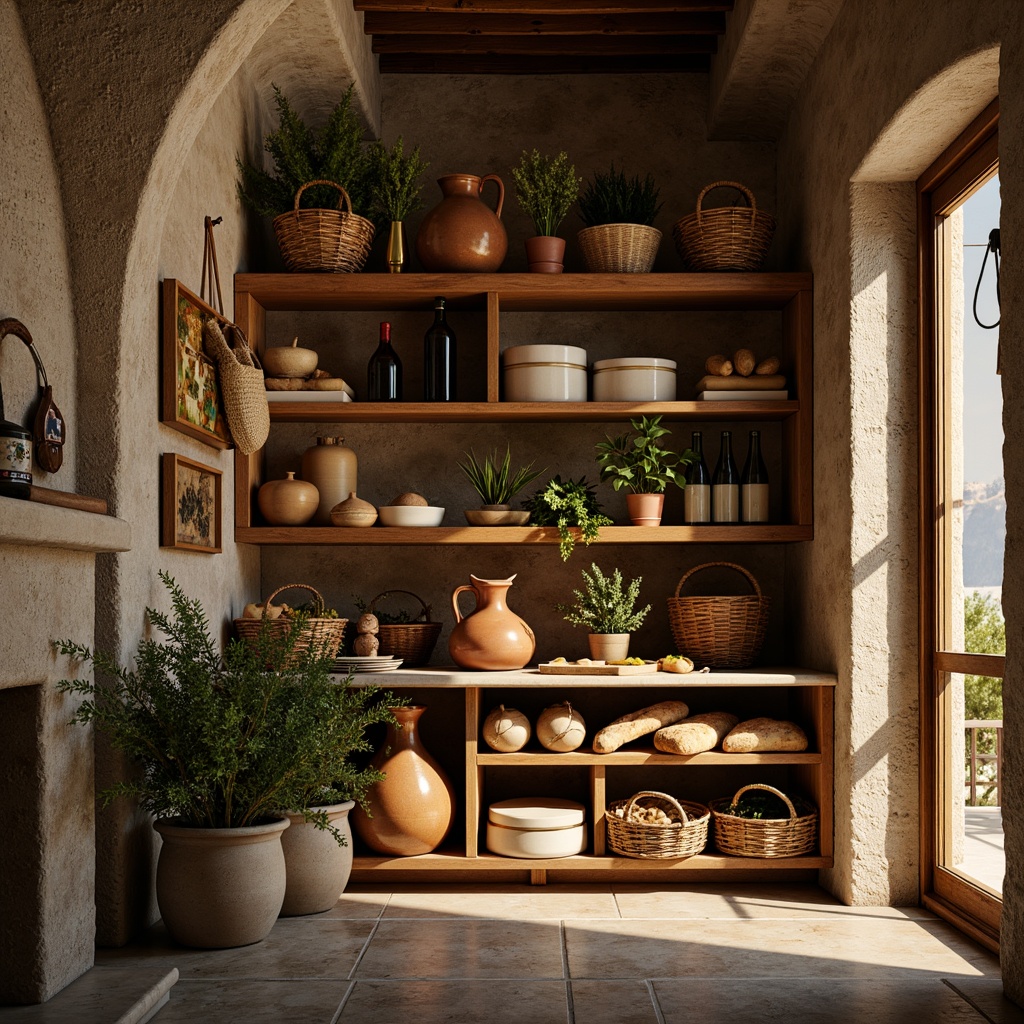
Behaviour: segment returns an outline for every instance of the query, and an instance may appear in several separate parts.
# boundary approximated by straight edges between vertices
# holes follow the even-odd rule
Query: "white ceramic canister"
[[[544,797],[526,797],[497,802],[489,806],[485,845],[490,852],[504,856],[535,859],[575,856],[586,849],[585,808],[582,804],[565,799]]]
[[[514,402],[585,402],[587,398],[587,351],[581,347],[553,344],[534,344],[511,347],[503,351],[503,364],[504,400]]]
[[[320,495],[319,503],[312,522],[318,525],[332,525],[331,510],[351,494],[357,491],[357,457],[351,449],[345,446],[343,437],[318,436],[315,445],[307,449],[302,455],[301,472],[302,479],[315,485]]]
[[[668,359],[655,357],[630,357],[599,360],[595,362],[593,368],[593,401],[674,401],[676,397],[676,361]]]

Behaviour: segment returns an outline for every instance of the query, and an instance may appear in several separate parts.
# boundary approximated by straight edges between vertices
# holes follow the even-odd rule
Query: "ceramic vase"
[[[294,471],[288,471],[285,479],[269,481],[260,487],[257,498],[260,511],[270,525],[279,526],[289,526],[304,525],[310,521],[316,513],[319,502],[319,493],[315,485],[307,481],[296,479]]]
[[[397,724],[389,725],[384,742],[370,763],[386,777],[369,789],[365,803],[372,817],[359,805],[351,815],[352,824],[361,839],[376,852],[390,855],[409,856],[429,853],[438,847],[451,828],[455,811],[454,790],[440,766],[422,745],[417,727],[420,718],[426,709],[422,704],[393,709]]]
[[[405,260],[404,252],[403,221],[391,221],[387,247],[387,254],[388,272],[394,274],[401,273]]]
[[[521,618],[509,609],[506,603],[507,592],[515,579],[515,575],[505,580],[486,580],[470,575],[471,584],[457,587],[451,596],[456,625],[449,638],[449,651],[456,664],[463,668],[490,670],[512,670],[521,668],[529,662],[535,650],[535,639],[533,631]],[[459,595],[468,591],[476,596],[476,609],[468,615],[463,616],[458,603]]]
[[[424,269],[433,272],[491,272],[499,270],[507,251],[507,235],[500,219],[504,197],[504,184],[497,174],[477,175],[460,173],[446,175],[436,180],[444,195],[440,203],[428,212],[421,223],[416,242],[417,254]],[[493,212],[481,199],[484,184],[493,180],[500,191],[496,208]]]
[[[326,813],[329,822],[344,837],[345,845],[340,845],[332,833],[304,820],[301,814],[285,812],[291,824],[282,835],[281,843],[286,867],[286,887],[280,916],[296,916],[322,913],[334,907],[348,882],[353,862],[352,833],[348,815],[355,805],[352,800],[343,803],[311,808]]]
[[[562,273],[563,269],[565,248],[566,244],[564,239],[556,236],[535,236],[525,240],[528,271],[536,273]]]
[[[632,524],[636,526],[660,526],[664,504],[664,493],[640,493],[638,494],[627,494],[626,499],[628,512]]]
[[[344,437],[317,436],[316,444],[303,453],[301,463],[302,478],[316,487],[319,494],[318,504],[312,520],[315,525],[332,525],[331,509],[357,490],[357,459],[355,453],[344,445]]]

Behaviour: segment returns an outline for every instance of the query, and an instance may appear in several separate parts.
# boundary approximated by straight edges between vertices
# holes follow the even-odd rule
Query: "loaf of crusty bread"
[[[738,723],[723,740],[722,751],[734,753],[763,752],[794,752],[807,750],[808,740],[803,730],[795,722],[765,717],[758,717]]]
[[[598,754],[613,753],[626,743],[686,718],[689,708],[683,701],[664,701],[621,717],[599,731],[594,737],[593,750]]]
[[[726,712],[710,712],[696,715],[657,731],[654,737],[654,745],[661,752],[683,755],[690,755],[714,749],[722,739],[739,721],[738,717]]]

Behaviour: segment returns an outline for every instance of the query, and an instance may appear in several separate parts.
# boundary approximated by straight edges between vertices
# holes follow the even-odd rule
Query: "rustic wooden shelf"
[[[821,753],[765,753],[733,754],[718,752],[706,752],[688,756],[663,753],[652,748],[648,750],[622,750],[607,754],[598,754],[582,750],[565,753],[555,753],[543,751],[523,751],[512,753],[478,753],[476,763],[481,766],[521,766],[662,765],[685,766],[787,765],[792,764],[819,765],[823,762]]]

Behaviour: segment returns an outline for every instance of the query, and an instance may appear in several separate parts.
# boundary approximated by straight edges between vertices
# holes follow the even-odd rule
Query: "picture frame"
[[[216,363],[203,349],[203,324],[212,317],[225,326],[231,322],[174,278],[162,281],[162,387],[161,422],[214,448],[227,449],[232,445],[219,386]]]
[[[222,552],[222,471],[174,453],[163,453],[162,458],[162,515],[161,546],[209,554]]]

